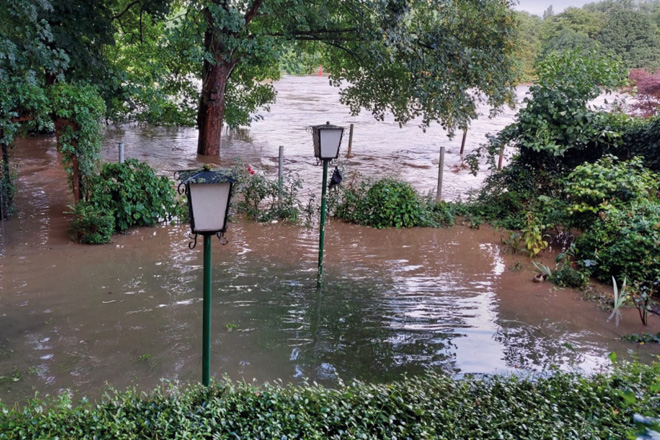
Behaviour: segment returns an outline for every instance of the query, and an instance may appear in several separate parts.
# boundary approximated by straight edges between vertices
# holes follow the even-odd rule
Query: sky
[[[575,7],[581,7],[585,4],[594,2],[598,0],[519,0],[519,4],[513,8],[519,10],[523,10],[535,15],[542,16],[544,11],[552,4],[555,13],[559,13],[568,7],[572,6]]]

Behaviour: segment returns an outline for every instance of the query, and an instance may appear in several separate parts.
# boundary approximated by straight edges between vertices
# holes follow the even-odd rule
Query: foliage
[[[526,226],[521,230],[524,246],[531,259],[536,256],[549,245],[547,240],[545,240],[546,236],[544,232],[547,228],[547,226],[542,224],[538,218],[531,213],[527,217]]]
[[[464,216],[469,221],[475,223],[487,222],[512,230],[520,230],[525,227],[527,219],[527,213],[531,211],[538,212],[537,206],[541,203],[539,190],[541,186],[546,192],[551,192],[556,183],[547,172],[523,164],[519,161],[515,160],[505,168],[487,177],[481,190],[464,202],[458,203],[455,208],[458,215]],[[550,217],[542,216],[542,223],[552,223]]]
[[[530,88],[530,96],[525,99],[526,107],[520,111],[514,124],[507,127],[496,141],[501,144],[511,143],[520,149],[520,161],[557,168],[552,159],[565,155],[570,149],[583,150],[594,143],[609,140],[610,132],[598,120],[602,118],[601,113],[590,110],[587,105],[589,101],[600,95],[602,86],[608,92],[621,85],[624,79],[620,66],[594,52],[569,51],[561,53],[552,53],[537,66],[538,82]]]
[[[9,151],[16,136],[25,133],[31,129],[42,129],[48,126],[50,108],[42,83],[44,73],[51,74],[67,65],[68,57],[61,51],[49,45],[53,37],[52,29],[48,23],[40,20],[39,16],[52,8],[51,2],[44,0],[39,1],[21,0],[0,0],[0,145],[2,156],[0,160],[0,219],[6,218],[13,210],[13,199],[15,188]]]
[[[552,270],[547,266],[541,263],[534,261],[533,260],[533,264],[537,271],[546,278],[548,278],[552,277]]]
[[[540,220],[535,216],[533,212],[528,212],[525,222],[519,232],[509,232],[508,238],[502,238],[502,243],[509,248],[513,253],[520,252],[524,252],[532,259],[549,246],[548,240],[549,236],[545,233],[547,226],[542,224]],[[534,263],[539,270],[543,273],[538,265]],[[545,275],[548,276],[547,272]]]
[[[312,46],[306,51],[296,46],[290,47],[287,52],[283,53],[279,61],[281,70],[285,73],[291,75],[308,75],[314,73],[315,69],[319,68],[323,61],[322,61],[319,50],[314,50],[313,45],[309,45]]]
[[[234,7],[231,3],[214,0],[197,4],[186,16],[200,24],[204,39],[201,105],[198,120],[202,133],[216,128],[207,122],[210,108],[223,121],[225,102],[244,99],[242,93],[229,100],[231,90],[241,93],[257,88],[263,98],[268,94],[263,79],[276,79],[280,74],[279,61],[293,50],[311,57],[319,56],[329,75],[331,84],[342,88],[341,99],[355,113],[367,108],[379,120],[389,111],[401,125],[419,117],[423,128],[436,120],[451,131],[476,117],[477,102],[486,102],[495,107],[512,102],[513,58],[516,31],[513,11],[500,1],[488,0],[476,4],[468,1],[382,0],[367,3],[357,0],[310,1],[306,0],[277,0],[241,2],[241,7]],[[200,136],[200,154],[220,149],[205,143],[219,143],[219,135],[208,140]],[[260,100],[260,106],[271,102]]]
[[[15,187],[13,182],[15,177],[15,173],[12,168],[9,161],[10,151],[10,147],[0,141],[0,222],[10,216],[14,209],[14,203]]]
[[[620,64],[595,52],[568,51],[551,54],[540,62],[537,67],[538,79],[525,99],[526,106],[520,110],[514,123],[507,126],[496,136],[490,138],[488,145],[478,152],[479,157],[486,150],[489,162],[494,165],[494,158],[507,146],[514,147],[517,153],[514,159],[523,165],[546,173],[563,174],[585,161],[596,160],[604,154],[616,150],[622,142],[621,138],[629,120],[625,115],[592,110],[587,103],[604,92],[608,92],[623,84],[625,77]],[[472,167],[478,166],[478,157],[471,157]]]
[[[648,296],[660,289],[660,204],[651,201],[641,200],[623,208],[609,211],[605,216],[597,218],[589,229],[577,238],[576,243],[580,250],[580,258],[594,260],[597,264],[591,268],[593,274],[603,281],[613,276],[620,279],[625,277],[636,282],[643,292],[648,292]]]
[[[518,24],[518,29],[515,58],[516,68],[520,81],[525,82],[531,81],[536,78],[535,65],[537,59],[541,51],[541,43],[539,34],[539,30],[542,20],[538,17],[523,11],[517,11],[516,16]]]
[[[619,157],[625,158],[633,156],[642,156],[644,159],[644,165],[651,170],[657,173],[660,172],[660,117],[653,117],[647,120],[638,119],[631,123],[623,136],[623,151],[618,152]]]
[[[556,258],[556,266],[549,280],[560,287],[568,287],[582,289],[587,287],[589,280],[589,272],[587,268],[589,263],[577,259],[577,250],[574,243],[571,243],[569,247],[564,251],[558,254]]]
[[[658,106],[660,106],[660,72],[651,73],[644,69],[631,69],[629,76],[629,80],[632,86],[634,86],[636,100],[630,106],[633,112],[647,118],[657,114]]]
[[[612,373],[582,377],[576,374],[558,372],[538,377],[523,378],[519,376],[467,377],[455,380],[443,375],[431,374],[386,384],[364,384],[358,382],[330,389],[319,386],[256,385],[225,380],[207,387],[199,385],[185,387],[163,386],[147,395],[132,390],[108,392],[102,402],[95,404],[85,401],[74,404],[67,393],[47,400],[31,399],[24,408],[0,407],[0,439],[21,438],[115,438],[119,439],[176,438],[304,438],[308,439],[375,438],[455,439],[459,438],[500,439],[517,439],[578,438],[583,440],[608,438],[623,439],[635,430],[634,414],[655,415],[660,409],[657,392],[660,367],[622,364]]]
[[[375,181],[363,181],[346,187],[342,187],[340,197],[334,209],[334,216],[345,221],[378,228],[407,228],[419,226],[430,226],[434,227],[453,224],[453,218],[448,204],[421,197],[409,183],[400,181],[390,178],[386,178]]]
[[[607,320],[608,321],[615,317],[615,323],[617,327],[621,318],[621,312],[620,310],[626,300],[629,293],[626,290],[626,285],[627,279],[624,279],[620,292],[616,280],[613,276],[612,278],[613,286],[613,306],[612,311]]]
[[[611,50],[619,55],[627,68],[640,68],[645,67],[653,69],[660,67],[660,40],[657,35],[657,27],[649,15],[638,11],[626,10],[613,13],[599,34],[598,39],[605,48]]]
[[[511,88],[515,72],[512,68],[517,32],[514,12],[501,2],[489,1],[476,3],[461,1],[415,1],[406,3],[395,1],[371,2],[371,10],[364,10],[361,21],[355,29],[360,38],[343,38],[323,47],[332,85],[342,86],[341,100],[355,114],[363,107],[381,121],[389,111],[400,125],[419,117],[423,128],[436,121],[451,132],[458,127],[465,127],[476,115],[476,103],[482,100],[495,107],[512,102]]]
[[[609,213],[643,200],[656,200],[656,195],[660,186],[660,182],[654,174],[644,167],[642,158],[636,157],[628,161],[618,161],[616,157],[607,155],[593,163],[586,163],[577,167],[569,174],[564,182],[563,191],[568,202],[567,210],[571,224],[584,230],[588,229],[598,217],[607,217]]]
[[[115,221],[115,230],[121,232],[132,226],[151,226],[160,221],[169,219],[175,216],[181,216],[183,208],[176,198],[176,193],[172,181],[163,176],[158,177],[152,168],[145,163],[140,162],[135,159],[127,159],[123,164],[117,163],[106,163],[98,176],[93,179],[88,196],[89,204],[95,209],[105,214],[113,214]]]
[[[97,173],[100,157],[100,150],[102,141],[101,120],[105,112],[105,105],[95,87],[82,84],[57,83],[49,88],[50,97],[54,118],[68,121],[58,133],[58,150],[62,155],[62,161],[70,177],[72,176],[74,156],[77,160],[82,188],[87,188],[90,179]]]
[[[113,214],[103,211],[90,203],[91,202],[82,201],[75,206],[70,208],[74,217],[71,223],[71,234],[73,239],[77,242],[88,244],[104,244],[109,242],[115,230],[115,220]]]
[[[660,332],[655,334],[648,332],[644,332],[640,334],[632,333],[634,334],[623,335],[622,340],[633,342],[636,342],[641,344],[653,342],[656,343],[660,343]]]
[[[543,43],[543,53],[546,55],[553,51],[584,49],[588,50],[597,49],[599,45],[596,38],[608,19],[603,12],[590,12],[584,9],[574,7],[570,7],[562,12],[548,17],[542,22],[540,31],[541,39]]]
[[[300,179],[296,176],[286,176],[281,182],[277,179],[272,180],[256,172],[249,166],[239,165],[233,170],[238,182],[236,189],[239,200],[232,203],[236,213],[244,213],[248,218],[261,222],[266,222],[274,220],[286,220],[294,223],[298,222],[300,211],[300,203],[298,199],[298,193],[302,185]]]
[[[198,51],[188,50],[189,45],[199,44],[200,36],[192,36],[185,33],[190,27],[180,26],[180,20],[173,19],[169,25],[150,14],[130,9],[121,18],[119,27],[115,34],[115,44],[107,48],[108,59],[112,73],[107,83],[108,118],[115,121],[126,121],[130,120],[157,125],[168,125],[191,126],[195,125],[197,102],[199,98],[198,73],[193,65],[201,63],[201,55]]]

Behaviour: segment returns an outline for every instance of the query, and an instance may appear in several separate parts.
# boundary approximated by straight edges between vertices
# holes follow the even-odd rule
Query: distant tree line
[[[600,2],[589,3],[581,8],[570,7],[560,13],[554,13],[551,5],[541,17],[524,12],[518,12],[517,17],[519,21],[518,70],[523,82],[535,79],[535,64],[552,52],[571,50],[595,50],[606,56],[617,56],[628,69],[644,69],[654,71],[660,68],[660,0],[605,0]]]

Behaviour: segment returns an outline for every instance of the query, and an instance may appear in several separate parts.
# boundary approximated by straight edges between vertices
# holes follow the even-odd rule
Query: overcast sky
[[[561,12],[569,6],[577,7],[581,7],[585,4],[594,2],[598,0],[519,0],[519,4],[513,9],[523,10],[535,15],[542,16],[544,11],[552,4],[555,13]]]

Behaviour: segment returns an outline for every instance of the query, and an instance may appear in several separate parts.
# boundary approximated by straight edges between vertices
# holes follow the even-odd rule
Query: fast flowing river
[[[626,310],[618,328],[595,303],[582,300],[579,292],[531,282],[534,273],[527,256],[506,254],[501,245],[501,231],[460,227],[445,229],[377,230],[330,220],[326,231],[325,286],[316,289],[318,228],[298,225],[252,223],[240,220],[229,225],[227,246],[213,244],[212,376],[259,381],[301,382],[307,379],[331,386],[341,380],[385,381],[433,370],[456,374],[544,371],[553,367],[594,371],[608,366],[607,354],[614,350],[623,358],[630,350],[644,362],[660,352],[655,344],[640,345],[619,340],[623,334],[660,331],[656,316],[647,329],[641,326],[634,310]],[[13,159],[18,168],[17,214],[0,225],[0,400],[6,404],[24,401],[38,391],[41,395],[71,390],[79,397],[99,398],[109,385],[121,389],[132,385],[147,391],[164,379],[192,382],[201,380],[202,248],[190,250],[187,224],[136,229],[114,237],[112,244],[101,246],[78,245],[67,239],[67,207],[72,201],[51,135],[18,141]],[[321,169],[315,163],[308,126],[328,122],[340,125],[355,124],[352,159],[341,159],[347,172],[370,176],[394,176],[409,181],[422,193],[435,190],[439,147],[447,147],[443,196],[454,200],[480,184],[483,174],[475,178],[459,167],[460,135],[450,142],[436,126],[424,133],[413,125],[401,129],[394,122],[375,122],[369,114],[352,118],[338,102],[337,91],[327,85],[326,77],[287,77],[277,83],[278,101],[251,129],[226,135],[217,165],[230,166],[239,158],[267,176],[276,176],[279,145],[285,146],[285,172],[300,175],[306,193],[320,192]],[[127,126],[108,129],[103,154],[106,161],[117,160],[117,143],[124,142],[127,156],[145,160],[167,176],[180,169],[199,167],[195,130]],[[513,110],[491,120],[484,116],[469,130],[466,151],[472,150],[513,119]],[[543,262],[552,265],[553,254]]]

